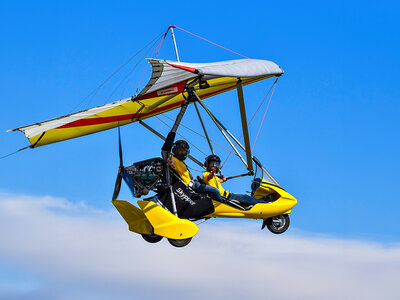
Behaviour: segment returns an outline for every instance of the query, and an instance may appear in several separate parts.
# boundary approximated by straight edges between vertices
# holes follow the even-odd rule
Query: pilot
[[[265,201],[251,197],[251,196],[244,194],[231,193],[223,188],[221,184],[222,182],[226,182],[228,178],[226,177],[221,178],[217,177],[217,172],[219,171],[221,160],[217,155],[209,155],[205,160],[204,165],[206,168],[206,172],[203,173],[203,181],[210,186],[217,188],[219,191],[221,196],[230,200],[236,200],[242,203],[253,205],[259,203],[266,203]]]
[[[201,183],[196,180],[194,180],[187,167],[184,161],[188,156],[190,152],[190,148],[188,143],[183,140],[178,140],[173,144],[172,149],[172,155],[169,156],[167,160],[168,164],[179,174],[182,180],[196,192],[201,193],[205,193],[209,195],[213,199],[222,202],[223,200],[221,197],[219,190],[215,187]]]

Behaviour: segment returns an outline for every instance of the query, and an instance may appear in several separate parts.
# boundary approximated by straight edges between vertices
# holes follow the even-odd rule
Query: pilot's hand
[[[228,177],[226,176],[222,178],[222,181],[225,182],[228,180]]]
[[[172,158],[172,154],[170,153],[168,157],[167,161],[170,166],[174,168],[176,163]]]

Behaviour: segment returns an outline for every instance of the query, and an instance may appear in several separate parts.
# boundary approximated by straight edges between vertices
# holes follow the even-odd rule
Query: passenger
[[[216,175],[219,170],[221,161],[217,155],[209,155],[205,160],[204,166],[205,166],[207,171],[203,173],[203,181],[208,185],[217,188],[219,191],[221,196],[230,200],[236,200],[242,203],[253,205],[259,203],[267,203],[261,199],[257,199],[245,194],[230,193],[230,192],[225,190],[220,183],[228,181],[226,176],[221,179]]]
[[[190,152],[190,148],[188,143],[183,140],[178,140],[173,144],[172,151],[172,155],[169,156],[167,160],[168,164],[180,175],[181,179],[197,193],[203,193],[208,194],[211,198],[221,202],[223,201],[221,197],[218,189],[209,185],[203,184],[193,179],[184,161],[188,156]]]

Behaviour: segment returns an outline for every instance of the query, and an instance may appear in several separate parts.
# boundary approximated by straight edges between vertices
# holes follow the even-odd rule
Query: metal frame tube
[[[198,101],[200,104],[205,110],[221,132],[232,148],[235,152],[237,156],[241,159],[243,163],[246,167],[248,170],[248,166],[246,162],[242,156],[240,154],[231,141],[225,133],[223,129],[213,115],[208,109],[200,98],[197,94],[198,93],[194,93],[194,94],[198,100]]]
[[[195,108],[197,113],[202,126],[204,132],[208,143],[211,151],[214,156],[215,154],[214,152],[209,138],[202,119],[196,103],[194,103]]]
[[[242,150],[246,151],[245,147],[234,137],[232,133],[231,133],[227,130],[225,130],[230,137],[237,143],[239,147],[241,147]]]
[[[215,117],[215,115],[212,114],[211,111],[209,111],[213,116],[213,117],[218,123],[225,132],[232,138],[243,151],[246,151],[246,149],[238,140],[222,123]],[[246,166],[247,168],[247,165]]]
[[[173,95],[169,95],[148,107],[146,108],[145,109],[145,113],[151,112],[154,109],[160,105],[172,99],[178,95],[180,94],[175,94]]]
[[[244,141],[248,167],[246,168],[251,172],[253,172],[253,165],[252,161],[251,148],[249,139],[249,135],[247,123],[247,119],[244,100],[242,84],[242,81],[239,79],[237,83],[237,90],[239,105],[241,116],[241,120],[242,124]]]
[[[172,132],[176,133],[179,126],[184,115],[189,104],[190,103],[186,100],[184,104],[183,104],[179,113],[172,128],[171,127],[171,132]]]
[[[227,134],[236,142],[239,147],[241,147],[242,150],[246,151],[245,147],[244,147],[228,129],[214,116],[216,115],[213,115],[213,117]],[[211,111],[210,113],[212,114]]]
[[[172,145],[176,135],[176,132],[182,119],[189,104],[189,100],[186,100],[182,106],[178,114],[174,124],[167,137],[162,147],[162,156],[164,160],[167,160],[169,152],[171,151]],[[167,183],[169,187],[170,191],[171,200],[172,204],[173,214],[177,216],[176,202],[171,183],[170,167],[167,162],[166,179]]]
[[[171,199],[173,213],[176,217],[177,216],[177,212],[175,196],[174,197],[173,189],[171,183],[171,176],[170,171],[170,167],[167,163],[166,180],[169,187]]]
[[[171,26],[170,31],[171,29],[171,34],[173,41],[175,50],[176,56],[178,62],[180,61],[177,47],[175,38],[173,28],[175,27]]]
[[[157,102],[146,108],[145,108],[144,112],[146,113],[150,112],[155,108],[164,103],[167,101],[168,101],[179,95],[180,94],[175,94],[167,96],[166,97],[162,99]],[[187,86],[190,88],[197,84],[198,82],[198,78],[197,78]]]

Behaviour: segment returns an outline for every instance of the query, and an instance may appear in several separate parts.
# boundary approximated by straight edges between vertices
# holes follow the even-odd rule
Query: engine
[[[153,158],[142,161],[137,162],[129,166],[124,168],[125,176],[128,175],[131,180],[125,177],[125,180],[132,181],[130,185],[134,194],[134,196],[138,198],[149,193],[150,190],[157,191],[161,188],[164,189],[166,188],[165,172],[166,165],[162,158]]]

